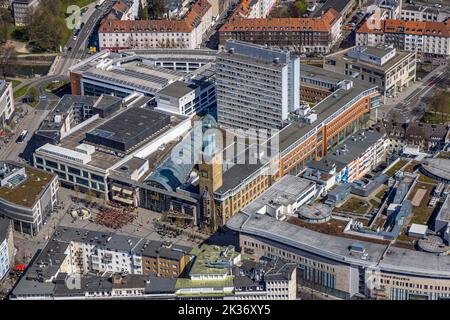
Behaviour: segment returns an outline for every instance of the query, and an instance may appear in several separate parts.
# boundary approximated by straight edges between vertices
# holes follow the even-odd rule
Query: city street
[[[434,93],[441,83],[446,80],[448,76],[448,72],[445,65],[440,65],[428,74],[421,80],[414,83],[409,87],[404,89],[404,91],[399,93],[397,97],[393,98],[389,103],[382,105],[371,113],[371,118],[375,121],[378,119],[385,119],[393,117],[395,113],[397,117],[400,116],[402,121],[409,122],[420,119],[423,113],[426,108],[426,104],[421,101],[424,97],[432,97]],[[432,78],[434,82],[430,84],[429,82]]]

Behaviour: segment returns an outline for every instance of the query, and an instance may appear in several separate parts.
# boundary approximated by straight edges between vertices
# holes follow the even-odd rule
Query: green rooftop
[[[178,278],[176,284],[175,288],[177,289],[194,288],[214,288],[233,287],[233,278],[232,276],[228,276],[223,280],[193,280],[185,278]]]
[[[27,176],[25,181],[22,182],[15,187],[10,188],[5,186],[6,187],[0,187],[0,198],[11,203],[25,207],[29,208],[33,207],[43,191],[47,188],[48,184],[52,181],[53,177],[51,174],[26,166],[25,171]]]
[[[189,274],[191,275],[208,274],[224,274],[228,273],[229,269],[225,267],[221,268],[217,267],[212,267],[208,266],[209,263],[213,263],[223,261],[230,261],[239,255],[239,253],[235,252],[233,247],[223,247],[215,246],[203,245],[199,248],[193,248],[190,253],[190,254],[195,256],[195,260]]]

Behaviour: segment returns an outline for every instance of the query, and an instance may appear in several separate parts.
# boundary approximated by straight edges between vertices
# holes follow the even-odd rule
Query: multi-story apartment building
[[[329,55],[324,58],[324,69],[347,75],[377,85],[382,96],[382,102],[385,102],[388,97],[394,97],[415,81],[416,75],[416,52],[399,51],[392,47],[379,45],[375,47],[355,47],[343,50]]]
[[[376,130],[371,129],[367,130],[363,129],[358,131],[347,139],[344,143],[342,147],[337,146],[323,158],[319,161],[312,161],[307,164],[308,168],[315,170],[334,176],[336,183],[345,183],[360,179],[366,174],[377,167],[385,158],[386,151],[385,144],[385,134]],[[333,145],[337,145],[337,136]]]
[[[5,125],[9,123],[14,112],[14,102],[12,84],[3,80],[0,80],[0,128],[4,128]]]
[[[139,238],[126,236],[118,234],[104,234],[97,232],[89,232],[85,230],[67,228],[64,230],[57,230],[58,241],[70,243],[70,249],[69,262],[72,272],[81,274],[94,273],[98,272],[121,273],[151,275],[175,278],[181,275],[191,259],[188,254],[190,248],[175,246],[165,246],[160,242],[147,240]]]
[[[289,113],[298,109],[300,102],[300,59],[285,51],[270,49],[264,46],[238,41],[227,41],[225,50],[219,53],[217,60],[217,82],[216,87],[219,124],[225,128],[241,129],[245,130],[252,129],[256,130],[263,129],[281,129],[288,118]]]
[[[134,48],[138,49],[147,48],[183,48],[194,49],[199,47],[202,42],[203,36],[212,26],[212,13],[211,6],[207,0],[199,0],[193,4],[188,13],[180,20],[113,20],[105,19],[101,24],[99,28],[99,42],[100,50],[118,50]]]
[[[399,50],[414,51],[420,54],[442,56],[450,56],[450,29],[448,24],[443,22],[425,22],[419,21],[389,20],[379,20],[375,21],[369,18],[357,31],[356,38],[356,45],[361,46],[375,46],[381,44],[392,45]]]
[[[434,8],[429,6],[407,5],[403,5],[401,12],[401,20],[415,21],[430,22],[444,22],[450,17],[450,13],[442,11],[437,8]]]
[[[251,42],[257,44],[280,48],[286,48],[293,52],[309,54],[314,53],[326,54],[341,36],[342,18],[340,14],[335,10],[331,8],[320,17],[314,18],[235,18],[224,24],[220,30],[220,42],[223,46],[226,41],[230,39]]]
[[[1,180],[0,195],[0,216],[13,220],[13,226],[16,231],[34,236],[40,231],[46,219],[53,211],[57,204],[58,198],[57,194],[59,185],[57,176],[31,167],[25,166],[11,162],[2,162],[0,165],[1,170],[0,175]]]
[[[27,25],[29,20],[30,14],[32,14],[39,4],[40,0],[13,0],[12,3],[12,7],[14,15],[14,21],[16,26],[22,26]]]
[[[12,222],[10,219],[0,217],[0,282],[7,275],[10,269],[14,262],[14,250],[15,252],[14,244]]]

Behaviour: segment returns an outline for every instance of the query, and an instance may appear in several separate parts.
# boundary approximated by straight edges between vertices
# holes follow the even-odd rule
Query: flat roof
[[[11,188],[6,186],[0,188],[0,198],[13,204],[29,208],[33,208],[36,203],[39,199],[41,195],[47,188],[53,179],[54,179],[55,175],[32,167],[26,166],[21,166],[20,164],[14,165],[21,167],[25,167],[26,179],[22,182],[16,186]]]
[[[378,140],[382,138],[384,134],[372,129],[363,129],[358,131],[348,138],[342,143],[337,146],[323,158],[319,161],[312,161],[306,165],[316,169],[325,169],[325,171],[329,170],[331,164],[334,163],[338,172],[366,152],[369,147],[375,144]]]
[[[448,279],[450,278],[450,256],[442,256],[434,254],[391,246],[378,265],[384,270],[402,274],[415,274],[421,276],[429,276],[442,277]]]
[[[165,123],[170,121],[170,115],[147,108],[135,107],[131,107],[92,130],[87,133],[86,140],[92,143],[91,136],[97,137],[103,140],[127,144],[133,144],[133,148],[136,144],[141,144],[147,139],[154,135],[158,131],[164,127],[159,126],[162,120]],[[135,141],[138,137],[142,138],[144,133],[146,134],[144,139],[141,139],[139,141]]]
[[[408,56],[415,54],[407,51],[396,50],[395,56],[390,59],[385,63],[383,65],[379,65],[367,62],[360,59],[351,57],[346,54],[355,49],[357,47],[352,47],[329,55],[325,58],[334,57],[338,60],[345,61],[350,61],[357,62],[357,64],[364,66],[368,68],[376,69],[384,72],[388,70],[396,65]],[[384,57],[387,54],[388,50],[393,50],[392,48],[370,47],[364,47],[366,50],[361,54],[367,54],[376,56],[380,58]]]
[[[310,230],[284,221],[280,221],[267,215],[239,213],[229,219],[226,225],[231,229],[242,233],[264,238],[270,241],[276,242],[281,246],[288,246],[305,251],[334,260],[350,264],[368,265],[373,266],[380,260],[387,245],[330,235]],[[356,242],[363,245],[367,256],[359,255],[350,251],[350,247]]]
[[[197,85],[179,81],[175,81],[167,86],[163,89],[158,92],[158,95],[162,95],[171,97],[176,98],[178,99],[183,97],[188,94],[194,90],[195,90],[199,87]]]
[[[190,253],[192,255],[196,257],[189,273],[190,275],[207,274],[227,274],[230,270],[226,267],[222,268],[216,267],[211,267],[207,264],[211,263],[224,261],[230,261],[240,254],[235,251],[233,246],[225,247],[221,247],[213,245],[208,245],[204,244],[198,248],[193,248]]]
[[[377,87],[375,86],[353,78],[316,67],[307,65],[301,64],[300,69],[301,74],[306,73],[310,76],[316,76],[323,79],[328,79],[328,83],[330,78],[341,79],[340,81],[348,80],[352,82],[353,86],[349,89],[338,89],[336,90],[316,105],[312,109],[317,115],[317,120],[310,124],[293,121],[279,132],[279,142],[280,152],[284,152],[288,148],[315,128],[325,120],[365,91]]]
[[[422,164],[422,166],[425,170],[429,172],[435,176],[442,178],[448,181],[450,181],[450,159],[434,158],[432,159],[427,159],[425,163]]]
[[[315,185],[315,182],[303,178],[290,175],[286,175],[271,186],[259,196],[255,200],[251,201],[248,205],[241,209],[242,212],[250,213],[255,213],[263,207],[266,206],[288,205],[293,203],[305,192]]]

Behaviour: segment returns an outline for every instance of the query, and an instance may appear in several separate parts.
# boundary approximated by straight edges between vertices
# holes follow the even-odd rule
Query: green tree
[[[165,4],[164,0],[148,0],[147,4],[148,12],[150,19],[161,19],[163,16],[165,12]]]
[[[8,39],[8,28],[9,26],[13,21],[11,14],[11,13],[8,9],[1,7],[0,6],[0,22],[1,20],[0,29],[0,44],[1,44],[5,43]],[[1,2],[0,5],[1,6]]]
[[[139,2],[138,18],[141,20],[149,20],[149,14],[148,7],[144,7],[142,6],[142,2]]]

